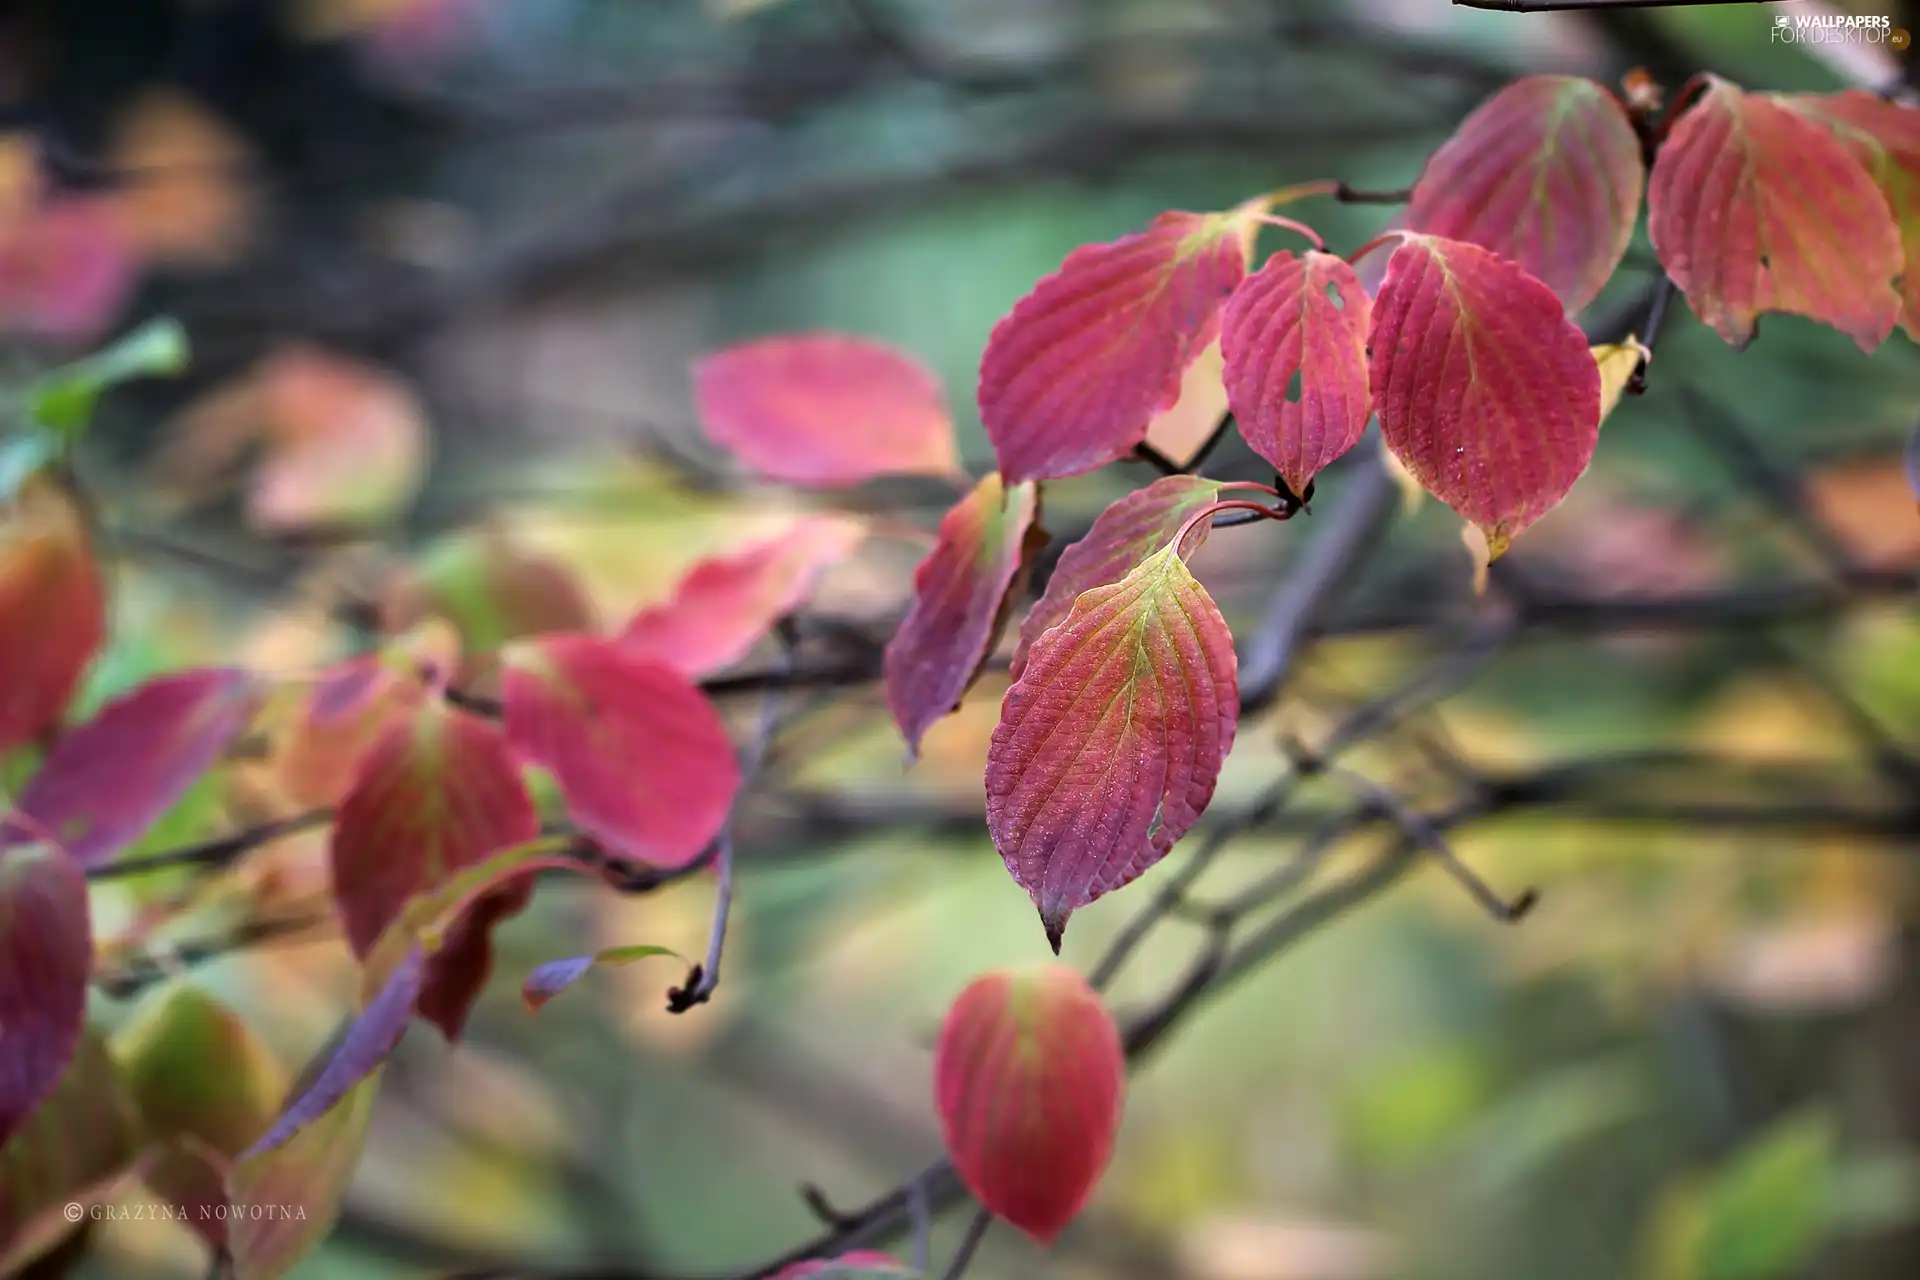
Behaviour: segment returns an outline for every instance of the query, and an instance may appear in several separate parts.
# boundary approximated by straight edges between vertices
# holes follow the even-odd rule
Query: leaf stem
[[[1336,196],[1344,184],[1335,180],[1327,179],[1291,185],[1262,195],[1255,202],[1267,210],[1304,199],[1320,196]]]
[[[1271,214],[1260,214],[1257,220],[1267,225],[1297,233],[1309,240],[1318,251],[1326,252],[1326,245],[1324,239],[1310,227],[1293,219]]]
[[[1365,243],[1344,260],[1350,265],[1355,264],[1376,248],[1392,240],[1403,240],[1408,233],[1402,230],[1390,230],[1384,232]]]
[[[1182,545],[1189,531],[1203,520],[1209,520],[1217,513],[1228,510],[1244,510],[1256,513],[1259,518],[1285,520],[1291,517],[1293,510],[1285,507],[1270,507],[1249,500],[1237,499],[1228,499],[1208,505],[1190,517],[1180,526],[1172,542],[1176,548]]]

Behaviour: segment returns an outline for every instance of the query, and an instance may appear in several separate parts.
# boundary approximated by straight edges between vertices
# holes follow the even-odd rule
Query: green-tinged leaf
[[[35,433],[10,440],[0,447],[0,504],[11,504],[27,481],[60,455],[60,446],[55,438],[45,433]]]
[[[1045,535],[1039,524],[1040,500],[1038,484],[1028,483],[1007,488],[998,474],[990,474],[948,512],[940,524],[937,544],[914,572],[914,603],[884,650],[883,672],[887,703],[913,758],[928,728],[958,707],[993,648],[1006,621],[1007,606]]]
[[[1056,952],[1071,912],[1132,881],[1159,860],[1193,826],[1210,801],[1238,723],[1237,661],[1225,620],[1171,544],[1114,584],[1082,593],[1067,619],[1035,641],[1020,679],[1009,690],[990,746],[986,774],[988,826],[1008,869],[1033,900]]]
[[[1790,95],[1776,101],[1830,128],[1870,174],[1888,205],[1900,238],[1903,261],[1900,323],[1910,337],[1920,342],[1920,109],[1896,104],[1864,90],[1848,90],[1834,95]]]
[[[1699,317],[1732,346],[1743,349],[1753,338],[1758,317],[1771,311],[1802,315],[1850,335],[1863,352],[1876,350],[1900,318],[1903,300],[1893,284],[1903,268],[1902,240],[1885,196],[1852,153],[1825,127],[1768,95],[1747,93],[1730,82],[1708,75],[1704,89],[1673,126],[1659,153],[1648,185],[1649,235],[1661,263]]]
[[[216,1247],[227,1239],[224,1179],[230,1161],[267,1132],[289,1088],[289,1074],[272,1050],[234,1013],[198,987],[184,984],[165,987],[117,1038],[114,1047],[150,1136],[164,1145],[145,1174],[146,1184],[158,1195],[184,1210],[190,1225]]]
[[[95,1035],[84,1035],[56,1087],[12,1137],[0,1145],[0,1274],[11,1275],[76,1229],[69,1205],[85,1208],[106,1198],[135,1168],[143,1136],[137,1109],[111,1053]]]
[[[190,354],[185,329],[170,317],[149,322],[105,350],[39,377],[25,392],[28,417],[40,427],[63,436],[76,436],[90,424],[100,394],[116,385],[142,377],[173,375],[185,369]]]
[[[672,957],[684,964],[690,963],[678,952],[666,947],[655,945],[630,945],[604,949],[590,955],[567,958],[546,963],[533,970],[523,984],[523,1000],[529,1011],[537,1011],[553,998],[576,982],[595,966],[621,966],[651,957]]]
[[[379,1080],[387,1058],[404,1036],[427,977],[427,955],[417,945],[394,967],[381,986],[294,1095],[269,1131],[235,1159],[226,1179],[226,1198],[235,1211],[229,1224],[229,1243],[237,1280],[266,1280],[283,1275],[331,1231],[364,1146]]]
[[[1114,502],[1103,511],[1086,534],[1062,554],[1039,601],[1034,604],[1022,625],[1010,672],[1015,681],[1023,674],[1033,643],[1070,614],[1075,601],[1087,590],[1116,583],[1141,562],[1169,544],[1177,531],[1202,508],[1218,500],[1224,483],[1195,476],[1167,476]],[[1184,551],[1190,555],[1206,537],[1211,525],[1204,520],[1192,528]]]
[[[1791,1117],[1763,1133],[1722,1167],[1707,1188],[1695,1256],[1699,1280],[1773,1280],[1790,1275],[1804,1266],[1828,1229],[1838,1143],[1830,1120],[1821,1113]]]
[[[228,1240],[236,1280],[278,1280],[331,1233],[366,1141],[381,1072],[378,1067],[349,1088],[332,1107],[277,1148],[239,1161],[228,1181],[227,1194],[234,1211]]]

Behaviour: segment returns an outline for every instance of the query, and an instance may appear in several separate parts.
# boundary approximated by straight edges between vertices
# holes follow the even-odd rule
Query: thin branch
[[[1175,476],[1187,474],[1186,468],[1173,460],[1149,443],[1142,441],[1134,446],[1132,456],[1137,460],[1145,462],[1166,476]]]
[[[1762,3],[1762,0],[1453,0],[1454,6],[1484,10],[1523,13],[1583,10],[1608,10]]]
[[[1529,887],[1512,899],[1502,898],[1476,873],[1461,860],[1432,820],[1403,803],[1391,791],[1364,775],[1341,767],[1327,769],[1330,775],[1346,779],[1446,870],[1493,919],[1511,925],[1524,918],[1538,902],[1538,891]]]
[[[1350,454],[1347,469],[1354,477],[1324,531],[1309,544],[1270,603],[1260,625],[1247,642],[1241,658],[1239,679],[1243,708],[1265,706],[1279,694],[1316,622],[1347,586],[1378,543],[1394,513],[1398,490],[1381,460],[1378,436],[1370,432]]]
[[[113,969],[96,972],[91,982],[109,998],[124,1000],[187,970],[266,943],[295,941],[332,923],[330,915],[318,914],[247,921],[227,934],[189,940],[130,959]]]
[[[1224,414],[1206,439],[1186,462],[1184,469],[1189,473],[1198,475],[1215,450],[1229,435],[1235,423],[1234,415],[1230,412]]]
[[[944,1275],[944,1280],[961,1280],[971,1263],[978,1248],[994,1220],[990,1211],[983,1208],[976,1212]]]
[[[251,850],[293,834],[332,822],[333,812],[328,809],[320,809],[264,823],[229,835],[147,855],[124,858],[88,870],[87,879],[92,882],[113,881],[183,867],[196,867],[206,870],[224,869]]]
[[[779,725],[783,702],[780,690],[769,690],[763,694],[758,725],[742,754],[740,770],[742,782],[731,812],[716,842],[715,856],[718,869],[718,886],[708,949],[704,963],[694,966],[683,985],[668,990],[667,1012],[679,1015],[709,1001],[718,985],[734,893],[735,843],[733,828],[739,807],[760,770]],[[798,649],[798,631],[791,618],[782,618],[777,625],[785,664],[792,666]]]
[[[1340,203],[1364,205],[1397,205],[1409,203],[1413,195],[1413,188],[1390,190],[1371,190],[1355,188],[1343,182],[1337,184],[1333,198]]]

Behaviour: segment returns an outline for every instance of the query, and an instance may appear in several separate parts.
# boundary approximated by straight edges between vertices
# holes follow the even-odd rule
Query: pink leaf
[[[88,894],[82,869],[65,851],[46,843],[14,843],[0,848],[0,1147],[4,1144],[58,1084],[74,1054],[84,1025],[87,982],[92,968],[93,950]]]
[[[1786,312],[1805,316],[1847,333],[1864,352],[1882,344],[1899,318],[1902,302],[1893,282],[1903,268],[1903,251],[1891,209],[1869,173],[1828,129],[1766,95],[1747,94],[1734,84],[1708,75],[1703,92],[1674,124],[1656,159],[1649,188],[1649,234],[1660,261],[1700,318],[1736,348],[1751,342],[1760,313]]]
[[[946,397],[937,378],[917,360],[892,347],[867,338],[829,333],[812,333],[768,338],[731,347],[702,359],[695,371],[695,399],[707,435],[761,476],[792,484],[821,487],[848,486],[885,474],[949,475],[958,470]]]
[[[1074,250],[1055,273],[1045,278],[998,323],[989,339],[980,370],[977,402],[1001,472],[1009,484],[1081,474],[1122,457],[1143,440],[1153,418],[1178,403],[1184,371],[1216,337],[1221,306],[1246,274],[1252,225],[1244,210],[1221,214],[1163,213],[1144,232]]]
[[[719,713],[687,679],[665,667],[628,655],[614,642],[583,635],[556,635],[514,644],[503,653],[506,734],[522,757],[554,773],[575,823],[617,855],[666,869],[683,867],[697,859],[719,833],[742,781],[738,762]]]
[[[1372,304],[1351,267],[1334,255],[1309,250],[1303,257],[1279,252],[1239,288],[1228,302],[1221,325],[1228,399],[1244,437],[1255,452],[1272,464],[1295,495],[1302,495],[1316,474],[1359,442],[1372,412],[1367,368],[1366,343]]]
[[[119,313],[135,284],[138,266],[109,205],[104,200],[82,197],[52,199],[18,219],[0,235],[0,326],[56,339],[87,339],[101,333]]]
[[[1165,477],[1114,502],[1103,511],[1086,535],[1063,552],[1041,599],[1032,607],[1023,623],[1010,669],[1015,681],[1024,671],[1032,645],[1048,630],[1069,616],[1075,602],[1084,591],[1118,582],[1146,558],[1169,544],[1181,527],[1201,509],[1217,501],[1223,487],[1221,482],[1185,475]],[[1202,521],[1191,529],[1182,554],[1191,555],[1209,533],[1209,522]]]
[[[260,702],[260,687],[249,672],[232,668],[202,668],[156,678],[104,706],[93,719],[63,736],[24,790],[17,807],[61,844],[82,868],[97,867],[142,836],[219,760],[229,744],[245,730]]]
[[[1032,970],[993,973],[976,980],[956,1000],[945,1019],[935,1056],[936,1098],[946,1144],[961,1179],[984,1207],[1046,1245],[1079,1214],[1108,1164],[1122,1115],[1126,1083],[1124,1051],[1117,1027],[1100,998],[1077,973],[1058,964]]]
[[[1888,204],[1901,238],[1903,256],[1901,324],[1910,337],[1920,341],[1920,109],[1900,105],[1863,90],[1850,90],[1831,95],[1795,95],[1773,99],[1830,128],[1872,177]]]
[[[630,620],[620,636],[621,647],[636,657],[654,661],[696,679],[728,667],[743,657],[780,617],[790,613],[808,598],[822,572],[848,555],[863,537],[863,528],[854,521],[831,517],[810,517],[778,536],[731,555],[702,560],[681,580],[671,601],[642,611]]]
[[[1006,491],[998,474],[990,474],[942,518],[936,547],[916,569],[914,603],[884,651],[883,672],[888,705],[913,755],[928,728],[957,707],[978,673],[1005,623],[1007,605],[1029,556],[1045,535],[1038,525],[1039,487],[1031,482]]]
[[[1492,556],[1563,498],[1590,462],[1599,431],[1601,388],[1596,360],[1553,292],[1512,263],[1478,246],[1431,236],[1407,234],[1391,259],[1373,311],[1370,341],[1373,397],[1387,445],[1423,486],[1484,532]]]
[[[1010,687],[990,747],[986,774],[988,826],[1011,874],[1033,899],[1056,954],[1071,912],[1132,881],[1155,863],[1189,830],[1209,803],[1238,721],[1237,665],[1228,628],[1212,601],[1171,544],[1142,562],[1117,583],[1083,592],[1068,617],[1033,643],[1022,676]]]
[[[1621,101],[1601,85],[1579,76],[1542,75],[1522,78],[1500,90],[1472,113],[1424,167],[1403,222],[1406,229],[1476,244],[1514,262],[1557,293],[1569,314],[1581,311],[1597,296],[1626,253],[1646,180],[1640,144]]]

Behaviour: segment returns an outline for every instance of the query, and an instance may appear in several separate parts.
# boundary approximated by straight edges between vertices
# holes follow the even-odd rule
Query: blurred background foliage
[[[1121,236],[1164,208],[1207,208],[1317,177],[1401,188],[1469,108],[1515,75],[1650,68],[1671,90],[1703,68],[1760,88],[1828,89],[1900,67],[1820,60],[1769,39],[1772,5],[1514,17],[1419,0],[20,0],[0,7],[0,314],[16,379],[160,312],[180,317],[195,347],[188,377],[116,391],[82,462],[113,534],[114,634],[88,702],[179,664],[239,660],[294,677],[429,613],[453,619],[474,653],[524,630],[612,621],[666,594],[692,560],[779,530],[806,502],[744,484],[695,430],[686,369],[699,352],[778,329],[837,327],[898,342],[945,378],[969,466],[992,465],[971,399],[975,367],[993,321],[1078,243]],[[1910,603],[1920,532],[1900,453],[1920,403],[1920,360],[1904,335],[1868,360],[1842,336],[1780,316],[1740,355],[1674,305],[1646,394],[1608,419],[1594,468],[1475,603],[1455,519],[1431,502],[1400,516],[1268,719],[1244,726],[1215,810],[1245,809],[1286,766],[1282,734],[1308,742],[1445,651],[1474,616],[1528,590],[1601,603],[1460,676],[1446,699],[1345,762],[1411,804],[1445,807],[1448,757],[1488,775],[1659,749],[1714,769],[1644,768],[1587,805],[1528,807],[1454,832],[1457,852],[1499,886],[1539,885],[1542,904],[1520,928],[1497,926],[1431,869],[1223,991],[1135,1076],[1118,1158],[1088,1214],[1050,1255],[995,1232],[972,1275],[1256,1280],[1895,1277],[1920,1272],[1920,942],[1912,923],[1920,625]],[[811,706],[775,752],[777,786],[752,813],[724,985],[712,1006],[669,1017],[670,961],[604,971],[535,1016],[519,1007],[518,977],[587,939],[702,950],[714,887],[703,879],[630,900],[556,884],[502,931],[496,978],[458,1050],[416,1028],[395,1061],[343,1225],[302,1277],[403,1277],[506,1264],[636,1276],[727,1275],[817,1230],[798,1185],[854,1205],[938,1154],[928,1090],[931,1039],[945,1005],[981,969],[1043,958],[1046,943],[980,825],[981,768],[1005,678],[990,674],[910,771],[872,688]],[[318,1049],[349,1007],[356,975],[328,919],[323,832],[307,830],[250,855],[228,877],[142,876],[96,892],[102,968],[128,977],[97,1017],[121,1034],[209,942],[188,980],[235,1007],[289,1073]],[[830,577],[815,612],[883,639],[945,490],[907,482],[860,493],[878,536]],[[1217,534],[1196,564],[1237,628],[1248,628],[1353,483],[1351,467],[1325,477],[1312,519]],[[308,781],[278,748],[207,778],[135,855],[305,810]],[[39,1264],[102,1277],[200,1275],[201,1246],[173,1224],[98,1223]],[[1114,993],[1123,1011],[1161,991],[1198,945],[1178,921],[1155,934]],[[1149,473],[1129,466],[1048,487],[1046,524],[1069,532]],[[1218,899],[1297,849],[1304,818],[1238,839],[1206,884]],[[1172,865],[1078,915],[1065,959],[1088,966]],[[1654,264],[1643,234],[1596,312],[1633,325]],[[1316,204],[1295,211],[1351,252],[1393,211]],[[1704,598],[1787,604],[1701,625],[1682,606]],[[1302,791],[1303,813],[1351,796],[1337,776]],[[1212,474],[1260,475],[1236,439]]]

